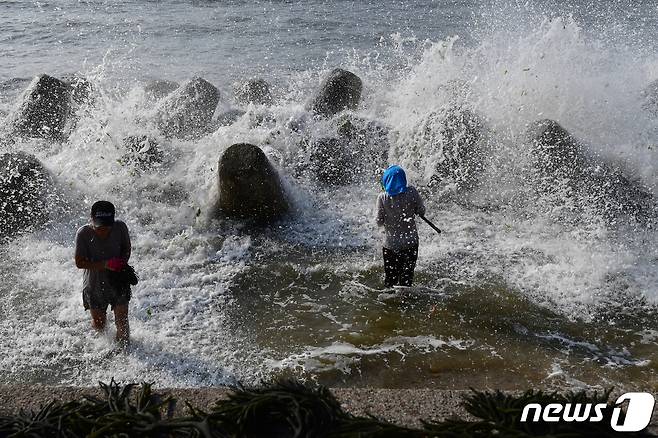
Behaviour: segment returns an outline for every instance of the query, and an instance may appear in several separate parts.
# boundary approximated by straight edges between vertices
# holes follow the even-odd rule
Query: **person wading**
[[[91,222],[77,230],[75,245],[75,263],[78,268],[83,270],[83,303],[85,310],[90,310],[93,328],[100,332],[105,330],[107,317],[107,306],[111,306],[115,316],[116,334],[116,340],[124,346],[128,346],[129,338],[128,305],[130,298],[130,287],[118,287],[112,285],[109,278],[111,271],[119,272],[126,266],[131,254],[131,244],[128,229],[124,222],[115,220],[115,208],[113,204],[107,201],[98,201],[91,207]]]
[[[424,216],[425,208],[421,198],[415,187],[407,185],[405,172],[400,166],[392,165],[384,173],[381,180],[382,185],[385,191],[378,196],[376,207],[376,222],[379,227],[384,227],[383,255],[386,287],[399,286],[411,286],[413,282],[414,271],[417,259],[419,243],[415,220],[415,215]]]

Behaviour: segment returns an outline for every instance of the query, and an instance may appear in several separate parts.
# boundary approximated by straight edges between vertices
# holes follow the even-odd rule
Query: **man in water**
[[[100,332],[105,331],[107,307],[110,305],[115,314],[116,340],[124,346],[128,346],[129,340],[128,305],[130,298],[130,286],[116,288],[109,280],[110,271],[120,272],[126,265],[131,253],[131,244],[128,229],[124,222],[115,220],[115,208],[113,204],[107,201],[98,201],[91,207],[91,219],[90,224],[85,225],[77,231],[75,245],[75,262],[77,267],[83,270],[83,302],[84,308],[90,310],[93,328]]]
[[[383,226],[385,231],[383,246],[383,253],[386,287],[392,287],[397,285],[406,286],[412,285],[415,266],[417,259],[419,242],[414,215],[425,215],[425,208],[422,200],[416,189],[412,186],[407,186],[405,171],[400,166],[392,165],[384,173],[381,180],[382,186],[385,191],[378,196],[376,208],[376,221],[378,226]]]

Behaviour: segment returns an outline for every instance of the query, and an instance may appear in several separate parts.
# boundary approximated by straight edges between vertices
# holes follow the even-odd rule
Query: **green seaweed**
[[[16,415],[0,416],[0,437],[103,437],[107,436],[144,437],[169,437],[170,426],[163,417],[162,411],[173,412],[172,406],[175,402],[172,398],[163,399],[152,391],[152,384],[142,383],[134,400],[130,397],[136,384],[120,385],[112,379],[109,384],[99,383],[104,394],[104,398],[86,397],[81,400],[64,403],[52,401],[35,412],[21,412]]]
[[[175,400],[170,397],[163,398],[153,392],[151,383],[120,385],[112,379],[109,384],[100,383],[103,397],[89,397],[64,403],[52,401],[37,411],[0,416],[0,437],[183,437],[187,438],[276,437],[350,438],[355,437],[381,438],[396,437],[404,438],[437,437],[457,438],[466,437],[511,437],[515,438],[538,437],[628,437],[651,436],[648,432],[618,433],[609,428],[612,406],[609,402],[611,389],[602,393],[574,392],[564,394],[531,390],[521,394],[472,390],[463,400],[463,406],[473,419],[454,418],[438,422],[423,421],[423,429],[415,429],[399,426],[371,416],[360,417],[345,412],[336,398],[326,387],[285,380],[266,383],[254,388],[236,387],[226,399],[220,400],[207,412],[187,404],[187,416],[174,417]],[[605,403],[604,420],[598,423],[573,423],[519,422],[523,408],[530,403],[537,403],[543,406],[550,403]]]

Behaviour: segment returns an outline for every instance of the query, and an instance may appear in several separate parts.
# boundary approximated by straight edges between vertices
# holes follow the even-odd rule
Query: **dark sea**
[[[278,376],[294,376],[333,386],[370,386],[388,388],[621,388],[658,392],[658,234],[656,221],[638,222],[621,211],[612,219],[597,209],[597,200],[555,189],[543,193],[527,174],[531,166],[526,129],[539,119],[554,119],[588,150],[653,196],[658,196],[658,117],[651,107],[650,83],[658,79],[658,3],[651,1],[446,0],[372,1],[232,1],[0,0],[0,125],[14,115],[32,78],[43,73],[60,78],[73,73],[90,81],[94,97],[78,112],[65,141],[0,137],[0,153],[24,151],[37,157],[49,172],[59,197],[46,224],[0,243],[0,382],[94,386],[98,380],[156,381],[159,386],[190,387],[256,382]],[[427,216],[444,231],[440,235],[418,220],[420,245],[414,290],[384,290],[380,232],[374,222],[374,206],[380,188],[377,172],[345,185],[321,184],[305,171],[302,157],[314,140],[335,137],[341,117],[351,117],[385,132],[369,145],[403,167],[426,201]],[[130,229],[133,247],[132,262],[141,277],[129,307],[133,342],[125,353],[115,349],[113,327],[105,334],[93,334],[81,297],[82,276],[73,261],[75,231],[87,222],[90,205],[97,199],[111,200]],[[218,160],[226,148],[241,141],[259,145],[276,168],[293,208],[289,216],[264,228],[216,215]],[[157,81],[183,82],[199,75],[220,89],[214,130],[192,139],[166,138],[151,120],[160,103],[146,90]],[[486,158],[477,171],[478,183],[467,190],[435,175],[454,145],[441,119],[455,109],[476,115]],[[328,73],[339,66],[363,79],[360,106],[330,119],[314,118],[306,106]],[[154,137],[166,157],[158,167],[137,170],[122,161],[127,136]],[[235,99],[235,85],[253,77],[271,84],[272,105],[244,104]],[[218,122],[231,110],[236,115],[229,123]]]

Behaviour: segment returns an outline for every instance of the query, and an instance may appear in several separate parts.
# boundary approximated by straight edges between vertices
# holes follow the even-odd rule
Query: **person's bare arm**
[[[384,226],[385,222],[385,213],[383,205],[382,198],[378,196],[376,207],[376,216],[375,220],[378,226],[380,227]]]
[[[127,263],[130,258],[131,252],[131,243],[128,229],[126,224],[124,222],[123,227],[123,232],[121,250],[121,258]]]
[[[106,261],[96,262],[92,262],[85,258],[81,256],[75,255],[75,263],[77,268],[82,269],[101,271],[106,269]]]
[[[87,246],[87,239],[82,235],[84,234],[80,231],[76,234],[75,243],[75,248],[74,259],[76,267],[80,269],[85,269],[92,270],[101,271],[106,269],[106,261],[96,262],[91,262],[89,259],[89,254]]]

